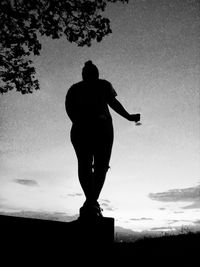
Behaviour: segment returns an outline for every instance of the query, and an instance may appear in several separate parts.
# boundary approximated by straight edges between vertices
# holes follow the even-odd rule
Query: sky
[[[99,200],[102,207],[104,216],[115,217],[115,225],[135,231],[156,230],[172,230],[185,225],[198,227],[200,223],[200,116],[199,80],[200,68],[200,27],[199,4],[197,0],[130,0],[128,4],[109,4],[104,15],[110,18],[113,33],[103,39],[101,43],[93,43],[91,47],[78,47],[64,39],[56,40],[41,37],[42,47],[41,55],[34,59],[41,90],[31,95],[22,95],[12,91],[0,97],[0,214],[9,213],[69,220],[76,217],[85,199],[78,180],[76,155],[70,142],[70,135],[71,122],[66,114],[64,104],[67,91],[71,85],[81,80],[81,71],[85,61],[90,59],[99,67],[100,77],[110,81],[118,94],[117,98],[130,113],[141,113],[141,126],[136,126],[111,110],[114,127],[114,142],[109,171]]]

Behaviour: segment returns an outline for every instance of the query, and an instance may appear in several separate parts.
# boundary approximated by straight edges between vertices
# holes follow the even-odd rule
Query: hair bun
[[[97,66],[94,64],[93,63],[91,60],[87,60],[89,61],[86,61],[84,66],[82,70],[82,74],[83,80],[94,80],[99,78],[99,72]]]
[[[91,60],[87,60],[89,61],[85,62],[85,67],[89,67],[93,65],[92,61]]]

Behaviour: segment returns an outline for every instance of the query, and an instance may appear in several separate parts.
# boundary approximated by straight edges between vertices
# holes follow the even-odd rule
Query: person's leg
[[[90,158],[84,155],[83,158],[81,154],[77,155],[78,159],[78,175],[80,184],[84,192],[86,199],[86,203],[92,202],[94,198],[94,188],[93,173],[91,168],[92,162]]]
[[[104,168],[102,167],[96,167],[94,174],[95,179],[94,192],[94,198],[96,202],[97,202],[100,195],[102,189],[105,182],[106,174],[109,167]]]
[[[78,173],[79,181],[85,195],[86,199],[86,203],[91,202],[93,201],[94,197],[94,184],[93,173],[92,169],[93,157],[90,144],[89,144],[87,140],[88,138],[87,134],[85,137],[81,130],[82,129],[77,129],[74,127],[71,132],[71,141],[75,150],[78,162]]]
[[[109,168],[109,164],[112,150],[113,140],[113,128],[112,124],[102,124],[100,129],[98,130],[98,134],[96,140],[94,158],[94,196],[96,201],[97,201],[100,195],[102,189],[105,182],[106,175]]]

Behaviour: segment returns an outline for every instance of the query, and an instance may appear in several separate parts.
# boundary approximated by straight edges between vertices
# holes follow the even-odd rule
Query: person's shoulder
[[[104,79],[99,79],[99,82],[100,84],[108,87],[112,86],[111,82],[108,81]]]
[[[70,88],[72,88],[72,89],[81,87],[83,85],[83,81],[80,81],[76,83],[71,86]]]
[[[111,84],[108,80],[104,79],[99,79],[99,82],[103,84],[107,84],[107,85]]]
[[[75,91],[79,89],[82,85],[82,81],[81,81],[79,82],[78,82],[70,86],[69,90],[68,88],[68,93],[74,92]]]
[[[104,88],[104,90],[106,93],[106,94],[109,98],[112,97],[116,97],[117,95],[117,94],[111,83],[111,82],[102,79],[101,81],[102,85],[101,83],[101,88]]]

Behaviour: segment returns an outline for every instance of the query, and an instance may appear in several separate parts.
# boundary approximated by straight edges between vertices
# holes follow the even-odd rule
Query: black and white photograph
[[[152,264],[159,263],[158,256],[161,255],[160,267],[164,262],[187,261],[192,265],[192,260],[198,259],[198,245],[200,241],[200,64],[200,0],[16,0],[0,0],[0,225],[2,254],[22,253],[30,259],[36,259],[39,255],[48,260],[54,255],[55,259],[69,259],[73,252],[74,258],[94,267],[106,255],[124,267],[129,260],[136,266],[141,266],[135,262]]]

